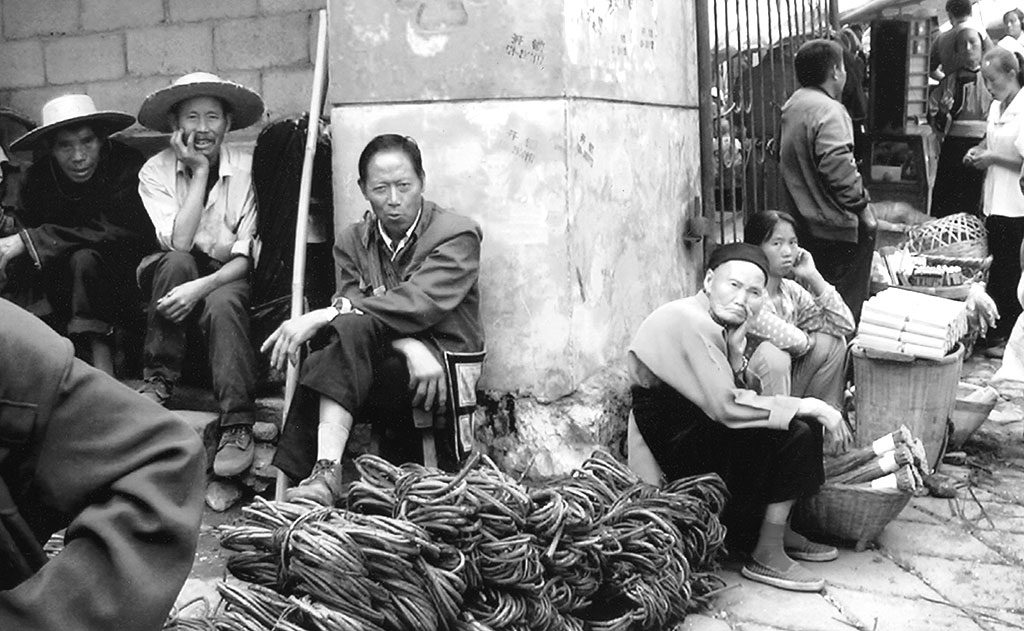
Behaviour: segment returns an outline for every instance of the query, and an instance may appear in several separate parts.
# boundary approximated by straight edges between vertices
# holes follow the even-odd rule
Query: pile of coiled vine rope
[[[726,532],[718,520],[726,500],[725,486],[715,474],[678,480],[660,489],[645,484],[607,452],[597,451],[568,478],[531,490],[499,470],[489,459],[475,454],[456,475],[409,464],[398,467],[371,455],[355,459],[360,478],[349,487],[346,510],[259,500],[243,510],[246,524],[222,530],[222,546],[235,552],[227,564],[230,572],[250,586],[219,585],[223,605],[201,618],[174,615],[165,628],[174,631],[340,630],[564,631],[615,631],[668,628],[702,606],[721,583],[712,572]]]

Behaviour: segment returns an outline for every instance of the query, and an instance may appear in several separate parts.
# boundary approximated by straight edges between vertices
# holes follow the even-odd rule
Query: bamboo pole
[[[324,89],[327,37],[327,25],[326,10],[321,9],[318,13],[318,33],[313,85],[308,116],[307,130],[296,220],[291,292],[290,319],[302,316],[304,309],[304,292],[306,257],[307,227],[311,192],[313,165],[319,132],[319,122],[322,110]],[[297,387],[299,365],[287,362],[284,407],[282,415],[282,431]],[[281,501],[288,481],[284,473],[279,471],[277,476],[274,500]]]

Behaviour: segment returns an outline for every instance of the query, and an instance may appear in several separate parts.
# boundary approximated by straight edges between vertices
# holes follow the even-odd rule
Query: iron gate
[[[779,207],[778,149],[781,107],[797,86],[792,63],[796,50],[807,40],[826,36],[836,25],[836,0],[696,0],[698,25],[698,62],[700,70],[701,110],[702,179],[705,217],[714,218],[715,232],[709,236],[720,243],[739,240],[746,213]]]

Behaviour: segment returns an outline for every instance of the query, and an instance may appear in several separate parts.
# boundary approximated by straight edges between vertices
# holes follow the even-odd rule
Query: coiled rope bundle
[[[567,478],[531,490],[504,473],[485,456],[475,455],[455,474],[415,465],[395,466],[374,456],[360,456],[355,463],[361,478],[351,484],[346,500],[348,509],[327,509],[307,503],[272,503],[259,499],[244,510],[245,524],[222,529],[222,546],[235,552],[228,562],[229,572],[249,585],[221,584],[222,606],[200,619],[173,616],[166,629],[177,631],[337,630],[402,631],[454,630],[611,631],[666,628],[702,606],[722,582],[712,573],[726,533],[719,520],[728,493],[716,474],[678,480],[660,489],[647,485],[605,451],[597,451]]]

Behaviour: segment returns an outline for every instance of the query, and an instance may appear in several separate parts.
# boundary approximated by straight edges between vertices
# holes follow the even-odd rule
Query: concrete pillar
[[[532,475],[553,475],[574,468],[597,445],[614,445],[622,433],[628,402],[623,359],[634,329],[654,307],[695,289],[701,249],[683,240],[686,220],[700,212],[697,70],[693,3],[671,0],[329,0],[331,93],[337,228],[359,219],[368,207],[357,188],[357,156],[368,140],[378,133],[397,132],[415,137],[423,150],[429,199],[474,217],[483,225],[482,294],[488,353],[482,385],[496,401],[481,417],[479,436],[487,439],[493,454],[515,469],[533,460]]]

